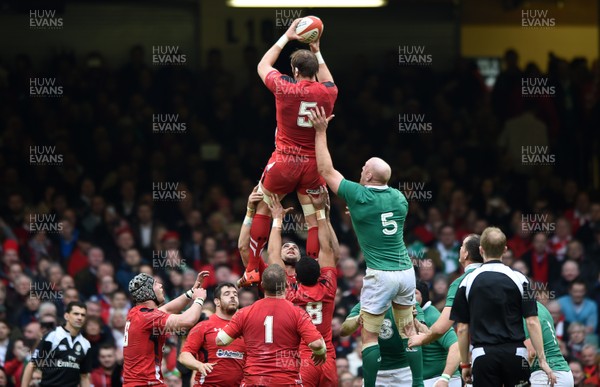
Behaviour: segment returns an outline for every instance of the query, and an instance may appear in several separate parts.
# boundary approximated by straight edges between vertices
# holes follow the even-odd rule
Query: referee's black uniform
[[[69,331],[60,325],[43,338],[34,352],[31,360],[37,368],[42,370],[42,380],[40,384],[41,387],[54,387],[58,386],[65,387],[75,387],[80,384],[81,374],[89,374],[92,369],[92,358],[90,350],[91,346],[88,340],[79,333],[76,337],[72,337]]]
[[[464,278],[457,292],[451,312],[451,319],[460,323],[468,323],[472,347],[472,375],[474,387],[514,386],[529,385],[530,370],[527,358],[527,351],[524,345],[525,336],[523,318],[537,315],[537,307],[535,298],[531,293],[528,279],[522,274],[511,269],[498,260],[490,260]]]

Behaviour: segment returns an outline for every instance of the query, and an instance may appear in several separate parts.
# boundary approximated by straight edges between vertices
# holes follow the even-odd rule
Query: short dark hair
[[[426,282],[418,280],[416,284],[416,288],[421,294],[422,301],[421,301],[420,305],[422,306],[427,303],[430,299],[429,294],[429,287]]]
[[[298,282],[304,285],[309,286],[314,286],[317,282],[319,278],[320,274],[320,268],[319,264],[315,259],[308,257],[303,257],[296,263],[296,277]]]
[[[66,313],[70,313],[73,309],[74,307],[78,307],[82,308],[87,311],[87,307],[86,304],[80,301],[73,301],[68,304],[66,309]]]
[[[262,286],[265,292],[270,295],[276,295],[285,292],[286,286],[286,274],[283,268],[276,264],[272,264],[267,267],[264,271],[262,275]]]
[[[587,285],[585,281],[578,277],[569,284],[569,290],[570,290],[576,285],[583,285],[587,290]]]
[[[237,289],[237,288],[233,283],[227,282],[223,282],[219,284],[218,285],[214,291],[214,298],[216,299],[220,299],[222,291],[223,288],[227,287],[231,287],[235,289]]]
[[[7,326],[8,330],[11,331],[12,329],[12,328],[7,319],[0,319],[0,323],[1,323]]]
[[[317,74],[319,68],[319,64],[317,59],[314,53],[309,50],[304,49],[300,49],[293,52],[290,57],[291,61],[291,66],[298,69],[299,75],[311,78]]]
[[[110,343],[106,342],[100,345],[99,350],[108,349],[112,350],[116,350],[116,346]]]
[[[468,258],[471,262],[478,263],[483,263],[483,258],[481,254],[479,249],[481,241],[480,235],[476,234],[469,234],[465,239],[463,243],[468,254]]]

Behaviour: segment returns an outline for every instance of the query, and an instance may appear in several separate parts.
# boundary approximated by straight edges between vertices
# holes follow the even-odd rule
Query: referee
[[[65,387],[90,387],[90,376],[92,361],[91,346],[88,340],[80,333],[85,322],[87,309],[85,304],[81,302],[70,302],[67,306],[64,316],[66,322],[65,326],[59,326],[44,336],[31,357],[31,361],[24,369],[21,386],[28,387],[31,381],[34,368],[42,371],[41,387],[54,387],[58,386]]]
[[[480,250],[484,260],[483,265],[465,277],[459,287],[451,312],[451,319],[458,322],[458,338],[463,379],[467,383],[473,383],[473,387],[528,386],[530,375],[527,350],[524,345],[525,335],[522,318],[525,318],[532,344],[537,354],[540,368],[547,374],[552,386],[557,381],[546,361],[535,296],[530,289],[529,280],[520,273],[512,270],[501,262],[501,258],[506,249],[506,236],[499,228],[489,227],[482,232]],[[472,369],[469,361],[469,335],[472,342]]]

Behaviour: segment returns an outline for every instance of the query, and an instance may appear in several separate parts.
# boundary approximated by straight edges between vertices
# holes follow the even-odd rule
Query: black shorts
[[[530,368],[527,358],[527,351],[525,347],[501,346],[487,346],[481,347],[473,348],[473,362],[472,367],[473,387],[529,386]]]

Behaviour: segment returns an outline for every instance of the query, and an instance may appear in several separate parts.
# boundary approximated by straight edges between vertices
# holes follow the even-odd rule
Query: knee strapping
[[[262,182],[259,182],[258,191],[258,192],[263,194],[263,200],[269,207],[272,203],[272,201],[269,195],[265,194],[263,188]]]
[[[316,213],[316,211],[313,205],[314,204],[302,204],[302,209],[305,217],[309,216],[315,213]]]
[[[364,311],[360,311],[363,321],[363,326],[367,331],[378,334],[381,330],[383,323],[384,318],[384,314],[379,315],[375,315]]]
[[[407,339],[408,337],[403,329],[408,325],[413,324],[413,312],[412,308],[407,308],[399,309],[393,308],[394,317],[398,331],[402,339]]]

